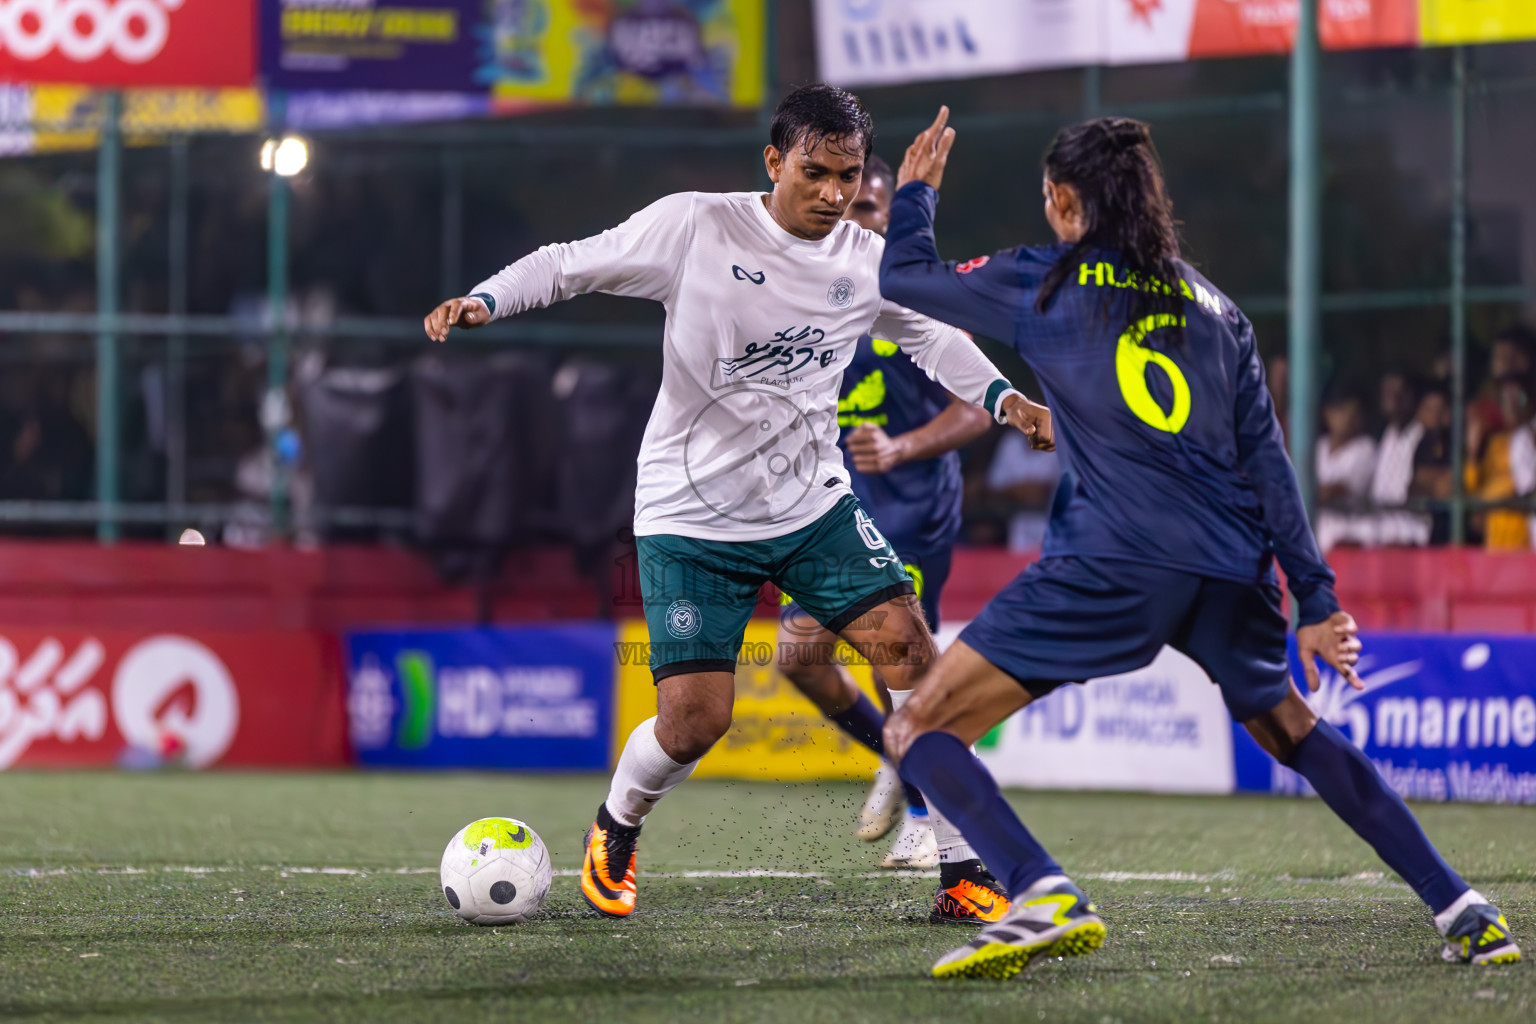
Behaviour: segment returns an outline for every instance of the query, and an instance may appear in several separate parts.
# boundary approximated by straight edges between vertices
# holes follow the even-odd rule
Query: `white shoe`
[[[857,831],[858,838],[867,842],[875,841],[885,835],[894,825],[903,800],[901,781],[895,769],[882,760],[876,774],[873,785],[861,809]]]
[[[946,954],[935,965],[931,973],[937,978],[970,977],[1005,979],[1017,974],[1039,956],[1058,957],[1087,955],[1100,948],[1107,932],[1088,897],[1063,875],[1039,880],[1028,891],[1014,899],[1009,913],[1002,920],[983,929],[973,941]]]
[[[904,869],[931,868],[939,865],[940,858],[934,831],[927,815],[915,816],[909,811],[904,817],[903,826],[881,866],[888,869]]]

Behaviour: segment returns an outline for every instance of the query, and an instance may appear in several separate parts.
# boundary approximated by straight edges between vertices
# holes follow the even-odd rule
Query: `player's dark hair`
[[[770,143],[782,153],[787,153],[802,144],[807,153],[825,142],[833,148],[869,159],[874,141],[873,119],[856,95],[824,82],[797,88],[784,97],[775,109],[770,128]]]
[[[1166,190],[1160,161],[1147,124],[1130,118],[1102,117],[1061,129],[1047,149],[1043,159],[1044,173],[1053,184],[1071,186],[1079,196],[1086,224],[1084,236],[1048,272],[1040,289],[1037,307],[1042,312],[1088,251],[1096,249],[1116,250],[1139,286],[1129,291],[1135,320],[1159,313],[1181,314],[1183,307],[1180,272],[1177,265],[1180,249],[1171,202]]]

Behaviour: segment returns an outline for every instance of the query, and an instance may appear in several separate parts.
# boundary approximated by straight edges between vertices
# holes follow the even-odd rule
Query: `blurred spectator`
[[[94,451],[91,437],[67,407],[66,382],[55,375],[40,375],[30,402],[4,425],[4,447],[0,451],[0,499],[36,501],[89,500],[93,490]]]
[[[1536,419],[1528,419],[1513,430],[1510,445],[1510,469],[1516,493],[1529,499],[1536,494]],[[1528,506],[1526,519],[1528,538],[1536,544],[1536,510]]]
[[[1508,373],[1496,381],[1495,397],[1497,401],[1499,429],[1494,430],[1483,439],[1475,439],[1469,422],[1469,453],[1479,452],[1478,458],[1468,461],[1467,488],[1470,495],[1486,501],[1501,501],[1515,497],[1518,492],[1513,469],[1513,444],[1521,426],[1531,419],[1526,373]],[[1515,509],[1491,509],[1481,516],[1485,546],[1491,550],[1525,550],[1530,548],[1531,540],[1526,513]],[[1480,421],[1483,429],[1491,422],[1491,418]]]
[[[1011,552],[1033,551],[1039,548],[1043,540],[1051,503],[1060,474],[1059,462],[1054,452],[1043,452],[1032,449],[1023,434],[1013,430],[1004,432],[989,466],[986,480],[991,499],[1011,502],[1017,509],[1009,516],[1007,543]]]
[[[1382,379],[1380,387],[1380,411],[1386,423],[1378,444],[1370,492],[1371,501],[1376,509],[1372,542],[1382,545],[1424,546],[1429,540],[1431,525],[1427,516],[1404,510],[1414,477],[1415,456],[1426,427],[1415,416],[1418,404],[1417,385],[1402,371],[1390,371]]]
[[[1409,497],[1446,502],[1452,495],[1452,442],[1451,433],[1452,411],[1449,393],[1443,386],[1435,385],[1425,390],[1418,403],[1416,421],[1423,426],[1423,435],[1414,454],[1412,482],[1409,489]],[[1439,545],[1449,543],[1449,515],[1443,508],[1431,513],[1430,544]]]
[[[1316,447],[1317,498],[1322,508],[1317,519],[1317,541],[1324,552],[1341,543],[1365,544],[1371,541],[1371,521],[1360,513],[1371,488],[1376,460],[1376,442],[1365,433],[1362,403],[1358,395],[1348,390],[1333,391],[1325,397],[1322,408],[1325,430]]]
[[[1488,381],[1468,407],[1468,445],[1469,463],[1482,455],[1482,443],[1498,431],[1514,428],[1518,423],[1507,421],[1499,383],[1510,379],[1529,380],[1533,364],[1533,355],[1536,351],[1536,333],[1519,323],[1505,328],[1494,337],[1490,352]]]

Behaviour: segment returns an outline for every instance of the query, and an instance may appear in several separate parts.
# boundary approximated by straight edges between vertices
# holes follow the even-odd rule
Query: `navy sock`
[[[1320,720],[1312,732],[1298,745],[1289,766],[1304,776],[1328,807],[1374,849],[1384,862],[1402,877],[1435,914],[1443,911],[1469,888],[1466,882],[1441,858],[1400,796],[1386,784],[1370,760],[1329,723]]]
[[[886,716],[861,692],[852,706],[843,712],[829,716],[839,727],[853,738],[879,755],[884,756],[883,731]]]
[[[1028,831],[1001,794],[993,778],[959,739],[943,731],[922,734],[913,742],[899,768],[904,780],[918,787],[961,833],[1014,898],[1022,894],[1039,878],[1064,872]]]
[[[927,804],[921,792],[912,784],[902,781],[903,789],[909,809],[916,815],[922,816],[927,814]]]

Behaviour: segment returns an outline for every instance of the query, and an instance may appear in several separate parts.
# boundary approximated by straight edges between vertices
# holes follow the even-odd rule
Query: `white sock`
[[[930,823],[933,830],[939,853],[941,863],[956,863],[979,858],[977,853],[966,841],[958,829],[946,819],[940,810],[930,801],[928,805]],[[900,710],[912,694],[912,690],[898,690],[889,690],[892,703],[893,713]]]
[[[1437,929],[1442,936],[1446,935],[1449,929],[1464,910],[1469,906],[1485,904],[1489,901],[1474,889],[1468,889],[1450,906],[1434,917],[1434,922]]]
[[[692,773],[698,762],[679,764],[667,755],[655,737],[656,718],[652,717],[636,727],[628,738],[614,773],[606,805],[609,812],[618,823],[628,826],[639,826],[656,803],[669,791],[683,781]]]

